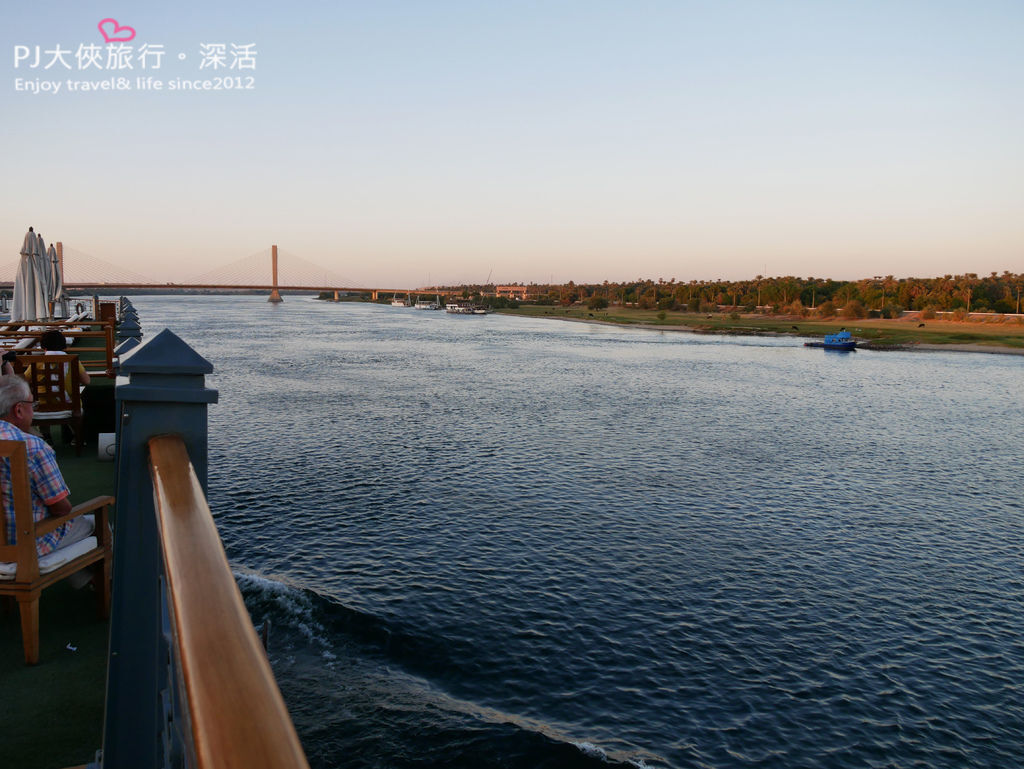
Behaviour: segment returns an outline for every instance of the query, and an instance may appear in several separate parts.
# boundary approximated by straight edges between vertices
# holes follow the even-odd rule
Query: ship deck
[[[102,742],[109,622],[98,618],[92,586],[75,591],[65,580],[45,590],[40,601],[40,663],[34,666],[25,666],[17,606],[5,606],[0,612],[0,722],[4,737],[0,753],[0,765],[28,769],[57,769],[81,765],[91,761]],[[95,439],[85,445],[80,458],[75,456],[74,448],[59,441],[59,428],[53,428],[59,466],[70,489],[72,504],[115,491],[115,462],[98,460]],[[113,420],[113,383],[107,378],[90,387],[93,404],[110,402],[110,416]],[[86,436],[90,433],[87,416]]]

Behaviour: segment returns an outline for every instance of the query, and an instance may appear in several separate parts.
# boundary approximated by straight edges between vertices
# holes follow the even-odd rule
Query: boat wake
[[[237,569],[235,575],[254,623],[271,622],[269,658],[312,767],[428,766],[449,767],[668,767],[668,762],[641,749],[626,751],[610,749],[573,732],[572,726],[515,714],[451,695],[442,686],[455,669],[472,670],[473,664],[456,645],[415,636],[379,618],[346,607],[317,592]]]

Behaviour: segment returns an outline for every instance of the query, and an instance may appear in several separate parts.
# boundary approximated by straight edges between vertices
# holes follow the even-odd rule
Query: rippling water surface
[[[322,303],[292,296],[275,308],[260,297],[140,297],[135,301],[147,336],[169,326],[212,362],[220,402],[211,408],[211,506],[254,619],[272,619],[272,662],[313,767],[595,767],[612,764],[658,767],[1011,767],[1024,765],[1024,521],[1021,499],[1024,357],[948,353],[826,353],[789,339],[700,336],[497,316],[464,317],[378,305]]]

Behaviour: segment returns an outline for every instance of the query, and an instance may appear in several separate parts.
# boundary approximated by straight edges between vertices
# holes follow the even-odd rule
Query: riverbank
[[[584,307],[549,307],[525,305],[515,309],[501,309],[498,313],[617,326],[625,325],[660,331],[741,335],[820,337],[843,328],[850,330],[864,348],[881,350],[946,351],[1024,355],[1024,325],[1014,320],[997,323],[922,320],[918,317],[895,319],[824,319],[787,316],[700,314],[615,307],[599,311],[591,311]]]

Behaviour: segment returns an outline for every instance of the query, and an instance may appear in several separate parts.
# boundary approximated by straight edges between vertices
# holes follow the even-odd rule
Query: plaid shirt
[[[9,422],[0,419],[0,440],[23,440],[27,445],[27,460],[34,520],[39,521],[48,517],[47,505],[52,505],[69,495],[69,491],[60,473],[53,448],[39,437],[25,433]],[[7,538],[9,544],[16,544],[16,525],[12,492],[10,461],[4,458],[0,463],[0,485],[2,489],[2,502],[7,524]],[[69,524],[64,524],[52,532],[37,539],[37,551],[40,556],[54,551],[69,528]]]

